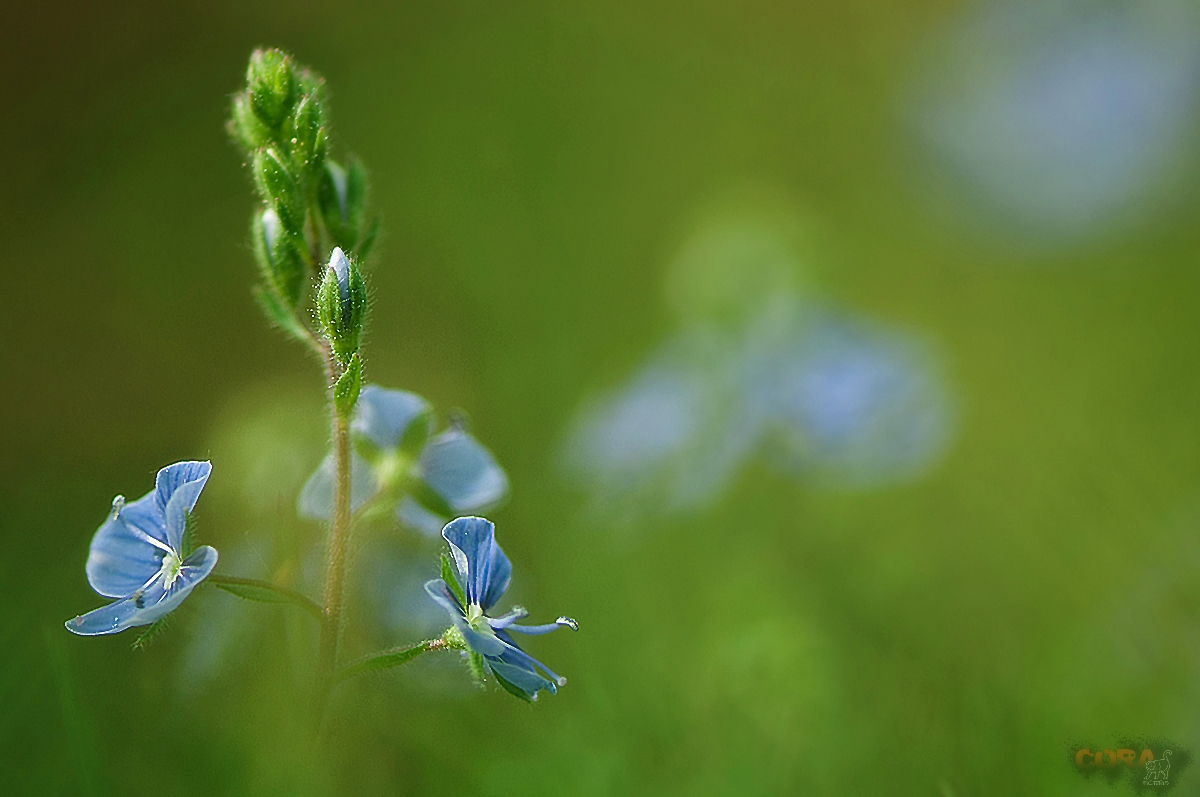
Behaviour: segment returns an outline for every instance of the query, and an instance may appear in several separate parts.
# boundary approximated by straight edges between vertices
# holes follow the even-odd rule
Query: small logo
[[[1101,779],[1114,786],[1123,781],[1137,793],[1166,793],[1179,781],[1183,770],[1190,762],[1191,754],[1175,743],[1164,741],[1122,740],[1112,747],[1094,747],[1074,744],[1069,747],[1073,765],[1080,774],[1089,779]]]
[[[1150,786],[1165,786],[1169,785],[1168,777],[1169,777],[1171,750],[1165,750],[1161,759],[1147,761],[1145,765],[1146,774],[1142,784]]]

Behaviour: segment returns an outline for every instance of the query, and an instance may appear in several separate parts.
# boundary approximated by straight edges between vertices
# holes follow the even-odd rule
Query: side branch
[[[453,648],[444,638],[422,641],[408,648],[395,648],[366,658],[343,668],[334,673],[333,678],[334,683],[365,673],[394,667],[404,664],[422,654],[428,652]]]
[[[325,615],[321,607],[302,593],[261,580],[212,574],[205,580],[219,588],[244,599],[268,603],[290,603],[303,609],[319,621],[324,621]]]

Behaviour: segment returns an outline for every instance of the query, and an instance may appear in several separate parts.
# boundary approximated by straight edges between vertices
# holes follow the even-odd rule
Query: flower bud
[[[291,307],[298,306],[306,283],[306,268],[295,247],[291,238],[283,228],[278,216],[272,208],[266,208],[255,216],[252,227],[252,237],[255,256],[264,279],[277,295]]]
[[[367,301],[365,283],[359,269],[348,259],[340,248],[334,248],[317,294],[317,311],[322,330],[330,342],[339,361],[345,364],[349,362],[358,349],[366,313]]]
[[[315,179],[319,174],[325,161],[327,138],[322,105],[318,94],[305,94],[297,105],[294,113],[288,118],[287,129],[285,134],[290,144],[293,161],[300,171],[310,176],[309,180]]]
[[[247,152],[252,152],[271,143],[271,133],[255,115],[250,108],[249,97],[245,91],[234,96],[230,119],[227,123],[227,128],[233,140]]]
[[[365,172],[358,159],[352,159],[344,170],[337,162],[327,161],[318,187],[318,201],[325,224],[336,244],[344,249],[360,255],[359,248],[362,238],[362,226],[366,194],[366,179]]]
[[[295,103],[296,83],[290,58],[278,49],[255,50],[251,57],[246,76],[249,106],[255,116],[269,129],[278,131]]]
[[[305,207],[302,193],[289,170],[285,160],[274,147],[256,151],[254,156],[253,169],[256,188],[266,204],[274,210],[283,229],[288,234],[294,236],[302,236],[305,213]]]

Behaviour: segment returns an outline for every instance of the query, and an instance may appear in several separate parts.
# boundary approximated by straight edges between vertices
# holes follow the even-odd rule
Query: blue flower
[[[362,389],[351,426],[355,447],[351,460],[351,509],[355,512],[376,497],[395,501],[394,514],[401,523],[433,536],[451,516],[483,511],[497,504],[508,493],[508,479],[490,452],[468,433],[454,426],[431,438],[432,414],[429,404],[417,394],[367,385]],[[329,455],[300,492],[297,505],[300,516],[324,521],[331,517],[334,487],[334,459]],[[413,497],[414,486],[421,500]]]
[[[444,579],[431,580],[424,585],[428,594],[447,611],[469,650],[480,655],[494,676],[508,691],[534,701],[543,688],[553,693],[567,681],[520,649],[511,636],[511,632],[535,635],[548,633],[562,627],[578,630],[578,624],[571,618],[561,617],[554,623],[535,626],[524,626],[515,624],[528,613],[519,605],[497,619],[486,614],[499,600],[509,585],[512,570],[510,562],[494,539],[494,526],[490,521],[476,517],[459,517],[445,526],[441,534],[449,544],[461,584],[465,585],[464,601]]]
[[[207,577],[216,565],[219,553],[211,546],[203,546],[192,552],[184,551],[187,516],[192,510],[211,472],[210,462],[179,462],[162,469],[157,474],[155,489],[128,505],[120,495],[114,500],[112,513],[93,537],[86,566],[89,583],[99,595],[120,600],[65,622],[67,629],[82,636],[116,633],[131,627],[151,624],[176,608],[200,581]]]

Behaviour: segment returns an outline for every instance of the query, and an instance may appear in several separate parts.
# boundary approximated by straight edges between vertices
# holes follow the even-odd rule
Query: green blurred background
[[[1044,247],[953,220],[902,108],[933,35],[965,8],[954,2],[733,3],[243,3],[37,4],[20,1],[0,7],[0,228],[5,242],[0,512],[0,791],[9,794],[515,794],[1095,794],[1107,787],[1072,771],[1067,746],[1146,736],[1199,750],[1200,313],[1200,232],[1190,155],[1170,162],[1176,187],[1119,232]],[[290,502],[326,447],[320,375],[301,350],[264,326],[250,295],[249,182],[222,124],[252,47],[283,46],[328,77],[337,141],[367,163],[384,223],[367,355],[370,379],[470,412],[474,430],[509,472],[514,496],[492,516],[515,567],[514,594],[538,613],[575,615],[583,630],[530,643],[571,684],[531,708],[493,689],[480,694],[429,667],[351,683],[336,697],[327,747],[315,758],[303,752],[299,681],[285,654],[308,642],[282,610],[259,606],[226,665],[188,683],[202,617],[236,612],[233,599],[203,587],[184,605],[174,629],[145,652],[130,651],[131,636],[71,638],[62,621],[101,603],[83,577],[88,543],[115,493],[139,496],[165,463],[211,457],[215,473],[198,510],[203,535],[231,564],[305,533]],[[752,460],[706,512],[652,519],[619,536],[584,518],[582,496],[556,474],[561,437],[585,397],[621,382],[675,326],[662,286],[669,261],[702,209],[751,185],[821,230],[803,276],[831,301],[935,343],[959,412],[946,455],[916,480],[864,489],[816,489]]]

